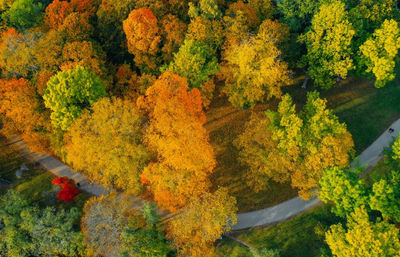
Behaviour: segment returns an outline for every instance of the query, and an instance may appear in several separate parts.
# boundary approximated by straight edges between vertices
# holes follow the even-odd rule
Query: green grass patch
[[[287,221],[260,229],[254,228],[248,232],[235,236],[253,247],[260,249],[264,248],[271,249],[279,249],[282,257],[319,257],[321,253],[321,248],[328,248],[323,238],[325,238],[324,234],[332,224],[336,224],[341,221],[339,218],[332,214],[328,205],[323,205],[305,213],[299,215]],[[228,253],[239,247],[231,242],[225,244],[225,246],[223,241],[218,247],[217,253]],[[234,251],[241,251],[241,248]],[[225,255],[217,255],[221,256]]]
[[[216,249],[215,256],[218,257],[228,257],[226,256],[233,257],[253,257],[248,248],[228,238],[224,237],[222,240],[218,240],[216,244]]]

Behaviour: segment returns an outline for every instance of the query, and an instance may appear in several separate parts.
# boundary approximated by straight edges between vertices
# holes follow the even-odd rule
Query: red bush
[[[54,179],[53,178],[52,184],[58,185],[62,187],[61,191],[60,191],[56,194],[60,201],[61,200],[67,202],[71,202],[78,193],[79,191],[75,188],[74,181],[70,179],[67,177],[58,177]]]

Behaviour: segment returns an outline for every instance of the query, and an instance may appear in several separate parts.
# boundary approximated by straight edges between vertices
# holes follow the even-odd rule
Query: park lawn
[[[282,257],[319,257],[321,253],[321,248],[328,248],[324,240],[325,233],[331,225],[341,222],[342,220],[331,213],[329,205],[323,205],[306,212],[284,222],[263,228],[254,228],[242,233],[234,233],[234,236],[255,248],[260,249],[264,248],[269,249],[278,249]],[[238,246],[236,242],[230,242],[226,241],[222,241],[217,244],[216,256],[231,256],[230,253],[241,252],[247,253],[245,255],[236,255],[239,256],[251,256],[243,246]]]

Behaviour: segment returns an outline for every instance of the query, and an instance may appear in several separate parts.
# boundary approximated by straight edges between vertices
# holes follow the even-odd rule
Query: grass
[[[336,224],[342,220],[332,214],[328,205],[323,205],[305,213],[299,215],[285,222],[259,229],[255,228],[239,235],[236,235],[237,238],[258,249],[266,248],[267,249],[279,249],[282,257],[318,257],[321,253],[321,248],[328,248],[324,241],[324,234],[332,224]],[[229,254],[240,252],[241,254],[236,256],[251,256],[244,246],[239,246],[236,242],[226,240],[218,243],[217,246],[216,256],[233,256]]]

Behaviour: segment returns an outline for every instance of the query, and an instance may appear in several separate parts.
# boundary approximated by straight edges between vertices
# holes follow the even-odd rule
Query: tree
[[[196,5],[191,2],[189,2],[189,11],[188,13],[190,18],[194,19],[200,16],[206,19],[212,20],[214,19],[218,19],[222,16],[222,12],[219,10],[218,5],[218,1],[216,0],[200,0],[198,5]]]
[[[376,78],[375,87],[379,88],[384,86],[387,82],[392,81],[395,77],[394,69],[396,64],[395,59],[398,53],[398,49],[400,48],[400,31],[398,23],[394,20],[385,20],[382,25],[381,28],[377,29],[371,37],[361,45],[360,50],[363,55],[364,62],[367,66],[367,72],[372,72]]]
[[[372,192],[370,196],[370,201],[369,201],[371,209],[380,211],[385,219],[392,220],[396,222],[400,222],[400,204],[399,200],[400,194],[400,187],[399,189],[400,181],[399,172],[393,171],[388,175],[388,178],[379,180],[379,181],[374,183],[372,187]]]
[[[63,209],[57,210],[52,207],[48,207],[41,209],[34,203],[15,191],[12,190],[0,198],[0,222],[4,225],[0,231],[0,252],[6,256],[15,257],[44,256],[77,256],[83,254],[82,234],[76,231],[74,225],[79,217],[79,212],[75,207],[68,210]]]
[[[199,16],[198,18],[192,19],[188,27],[188,31],[186,37],[191,40],[196,41],[204,45],[207,45],[215,55],[221,47],[223,40],[223,36],[224,32],[221,20],[209,20]]]
[[[61,70],[65,71],[73,69],[77,66],[87,67],[92,73],[104,78],[107,73],[106,66],[106,57],[100,46],[90,41],[83,41],[79,42],[78,41],[65,44],[62,55],[63,59],[63,62],[60,66]]]
[[[42,71],[44,70],[55,73],[55,72],[59,71],[59,67],[62,62],[62,50],[65,42],[62,36],[59,32],[55,30],[51,30],[40,38],[35,46],[33,50],[33,56],[37,64]]]
[[[72,202],[74,198],[79,192],[75,187],[75,183],[74,180],[70,179],[67,177],[58,177],[52,180],[52,184],[58,185],[61,186],[61,189],[57,194],[58,199],[63,201],[66,202]]]
[[[330,230],[326,233],[326,241],[335,257],[370,257],[399,256],[400,248],[399,231],[395,226],[384,221],[371,222],[365,208],[361,207],[347,217],[347,224],[345,229],[342,224],[340,224],[331,226]]]
[[[163,42],[161,50],[163,57],[163,62],[170,62],[173,57],[173,53],[177,52],[184,41],[185,37],[186,28],[187,28],[186,24],[177,18],[177,17],[170,14],[166,14],[160,22],[162,38],[163,38]]]
[[[48,119],[49,113],[45,112],[40,112],[42,105],[39,100],[34,87],[26,80],[21,78],[21,79],[0,80],[0,113],[4,115],[5,119],[2,119],[3,131],[10,127],[16,130],[15,132],[20,133],[21,137],[27,142],[28,146],[32,151],[45,152],[48,150],[49,144],[47,134],[51,129],[48,124]]]
[[[37,25],[41,20],[42,4],[36,2],[32,0],[15,0],[10,7],[6,12],[2,13],[2,20],[6,20],[7,24],[21,31]]]
[[[216,58],[209,47],[197,42],[190,40],[185,40],[183,44],[179,49],[178,53],[174,54],[174,58],[172,62],[167,66],[162,67],[161,72],[171,71],[183,77],[187,78],[188,82],[190,88],[199,88],[202,83],[208,80],[211,76],[217,72],[219,68],[218,63]]]
[[[266,186],[270,179],[278,182],[291,181],[293,187],[298,188],[300,197],[307,199],[313,194],[313,189],[317,187],[323,171],[327,168],[337,166],[347,168],[354,144],[350,134],[346,129],[345,124],[339,122],[337,117],[330,110],[326,109],[326,101],[319,98],[317,92],[308,93],[307,101],[300,115],[296,114],[295,107],[290,96],[284,95],[276,113],[271,110],[257,116],[253,116],[245,128],[244,133],[234,142],[240,151],[240,160],[250,168],[251,183],[258,190]]]
[[[73,12],[73,9],[69,1],[66,1],[54,0],[46,7],[45,12],[45,23],[48,27],[52,29],[56,29],[63,24],[63,23],[65,19],[69,14]]]
[[[79,119],[74,122],[65,136],[67,159],[77,170],[83,170],[90,178],[107,186],[112,186],[136,195],[142,191],[139,175],[149,160],[149,155],[146,149],[142,144],[142,133],[143,119],[133,102],[116,98],[104,98],[93,104],[91,111],[84,112]]]
[[[91,73],[88,68],[85,68],[81,66],[76,66],[74,69],[60,72],[50,78],[43,96],[45,106],[52,111],[51,116],[52,125],[56,128],[66,131],[74,120],[79,117],[85,108],[89,108],[97,99],[106,96],[105,85],[100,81],[99,77]]]
[[[159,51],[159,45],[161,40],[160,33],[160,29],[158,25],[158,21],[156,17],[150,9],[140,8],[132,11],[129,15],[127,19],[123,21],[123,27],[127,40],[129,52],[135,55],[134,62],[140,68],[142,72],[153,72],[157,69],[157,65],[159,62],[157,59],[157,55]]]
[[[286,31],[277,23],[266,19],[261,27],[257,36],[248,38],[240,44],[235,46],[227,54],[225,58],[227,62],[227,66],[233,77],[233,81],[227,83],[226,90],[229,95],[229,100],[235,107],[252,107],[258,102],[262,102],[266,99],[274,97],[281,98],[281,87],[291,83],[288,67],[286,63],[280,59],[281,52],[278,48],[277,45],[284,36],[282,35]],[[266,28],[271,25],[274,25],[269,29]]]
[[[349,10],[349,18],[356,30],[356,35],[357,39],[356,43],[356,47],[358,47],[365,42],[368,37],[377,29],[381,26],[386,19],[393,19],[397,17],[398,13],[395,0],[361,0],[349,6],[353,7]]]
[[[154,205],[146,202],[143,206],[141,214],[133,217],[131,222],[128,228],[123,231],[122,238],[124,247],[124,251],[122,252],[122,256],[136,256],[141,257],[154,256],[167,257],[171,252],[170,248],[167,241],[166,241],[164,233],[159,230],[156,225],[159,219],[158,215],[156,213]]]
[[[222,234],[229,231],[232,226],[236,224],[237,220],[236,215],[237,210],[236,203],[236,199],[228,195],[227,188],[222,188],[213,193],[205,192],[199,199],[195,199],[188,204],[182,211],[171,218],[168,223],[167,236],[172,239],[179,252],[183,255],[196,257],[199,256],[213,256],[214,249],[213,244]]]
[[[209,188],[208,176],[212,173],[215,163],[213,148],[208,141],[208,135],[203,125],[206,120],[202,107],[200,92],[196,89],[189,90],[187,80],[171,72],[165,72],[146,92],[146,96],[138,99],[138,103],[149,115],[149,126],[145,132],[145,143],[157,159],[149,164],[144,170],[141,176],[143,183],[147,184],[153,193],[156,201],[163,207],[173,211],[183,207],[189,200],[197,197]]]
[[[40,34],[28,32],[24,33],[25,34],[18,33],[14,30],[10,29],[2,33],[2,37],[0,43],[0,68],[4,74],[11,76],[28,77],[35,73],[39,68],[36,63],[33,53],[37,42],[40,37]]]
[[[324,170],[321,178],[319,182],[320,187],[319,194],[319,198],[326,203],[332,202],[336,205],[333,210],[336,215],[344,217],[349,213],[351,213],[356,209],[368,203],[368,192],[363,181],[359,179],[357,171],[348,171],[337,167],[333,167]]]
[[[94,27],[90,23],[90,19],[89,21],[90,16],[86,13],[82,14],[81,13],[73,12],[67,16],[62,24],[58,29],[60,35],[63,39],[64,42],[85,41],[91,41],[91,38],[94,33]]]
[[[277,3],[277,10],[282,16],[280,21],[288,25],[292,32],[298,32],[300,33],[304,31],[311,25],[311,21],[314,15],[318,10],[321,4],[321,0],[317,1],[313,0],[282,0]]]
[[[84,209],[84,215],[81,222],[82,230],[89,255],[94,256],[98,255],[103,256],[119,256],[123,249],[122,232],[128,228],[130,218],[134,215],[135,211],[129,198],[120,194],[112,193],[105,196],[93,197],[86,202]]]
[[[312,24],[309,31],[304,34],[299,38],[300,42],[305,42],[307,49],[307,53],[304,57],[304,62],[308,64],[308,73],[315,83],[323,88],[328,88],[334,85],[336,78],[346,79],[348,71],[354,69],[353,61],[351,57],[352,52],[351,45],[355,31],[352,24],[348,21],[348,14],[345,9],[345,4],[339,0],[336,0],[329,3],[321,5],[320,9],[314,16],[312,20]]]

